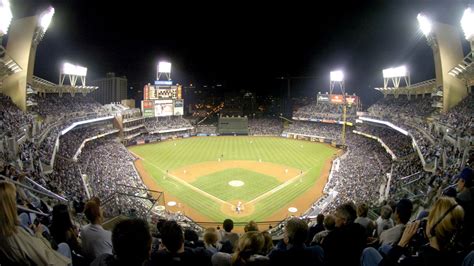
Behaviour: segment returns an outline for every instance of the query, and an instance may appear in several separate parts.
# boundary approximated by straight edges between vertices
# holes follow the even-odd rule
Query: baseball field
[[[193,137],[131,147],[128,149],[139,158],[134,164],[148,188],[165,192],[166,208],[175,211],[180,211],[199,222],[221,222],[226,218],[232,218],[235,222],[256,221],[275,221],[283,219],[292,214],[299,215],[306,211],[316,199],[320,197],[330,169],[331,161],[338,153],[338,149],[322,143],[287,139],[275,137]]]

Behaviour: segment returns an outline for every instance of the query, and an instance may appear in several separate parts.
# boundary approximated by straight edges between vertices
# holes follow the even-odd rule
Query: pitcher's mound
[[[236,187],[240,187],[244,185],[245,183],[243,181],[237,180],[233,180],[228,183],[231,186]]]

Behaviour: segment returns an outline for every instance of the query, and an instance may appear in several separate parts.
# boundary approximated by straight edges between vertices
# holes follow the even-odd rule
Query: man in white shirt
[[[97,257],[102,254],[112,254],[112,247],[111,232],[103,229],[101,225],[103,218],[100,207],[97,201],[93,200],[90,200],[86,203],[84,212],[87,218],[91,223],[81,228],[80,236],[82,241],[82,247],[84,255],[87,259],[92,261]]]

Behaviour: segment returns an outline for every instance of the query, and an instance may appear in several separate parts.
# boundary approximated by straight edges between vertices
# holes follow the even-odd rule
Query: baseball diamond
[[[166,206],[173,211],[180,211],[197,221],[219,222],[230,216],[236,221],[254,220],[258,221],[283,219],[289,215],[288,208],[295,207],[302,212],[308,209],[321,194],[322,189],[326,182],[331,160],[339,150],[326,144],[273,137],[254,137],[198,137],[168,141],[152,144],[129,147],[130,151],[140,159],[136,161],[137,168],[147,187],[164,191],[166,200],[180,202],[175,206]]]

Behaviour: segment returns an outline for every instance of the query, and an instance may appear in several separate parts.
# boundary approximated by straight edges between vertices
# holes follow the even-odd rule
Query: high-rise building
[[[91,94],[94,99],[100,103],[104,104],[108,104],[112,102],[119,102],[124,99],[127,99],[127,79],[125,76],[121,77],[116,77],[115,74],[116,73],[108,72],[105,78],[99,79],[92,82],[93,85],[100,87],[96,91]]]

